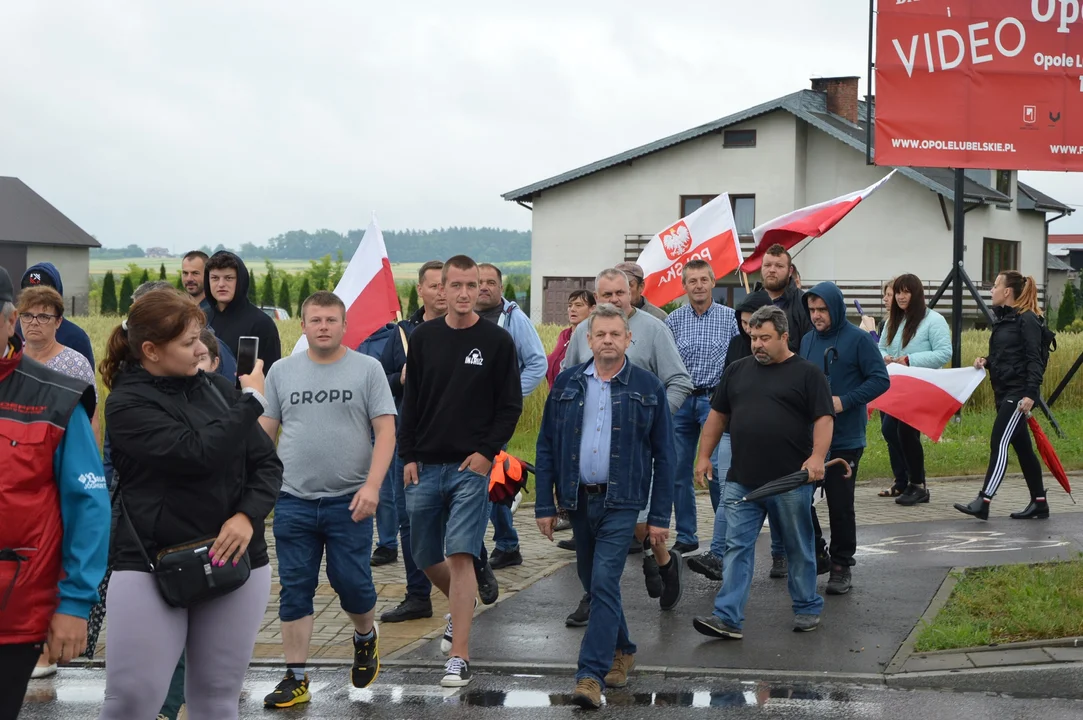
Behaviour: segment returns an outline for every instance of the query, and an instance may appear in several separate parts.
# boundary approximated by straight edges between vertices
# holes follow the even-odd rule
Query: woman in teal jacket
[[[926,307],[923,284],[914,274],[904,274],[896,278],[893,287],[894,296],[887,322],[879,342],[879,348],[886,364],[895,362],[913,367],[942,368],[950,359],[952,354],[951,335],[947,322],[940,314]],[[908,486],[896,500],[897,504],[909,506],[928,502],[930,495],[925,483],[924,454],[919,431],[895,418],[888,416],[884,419],[884,438],[896,436],[906,469]]]

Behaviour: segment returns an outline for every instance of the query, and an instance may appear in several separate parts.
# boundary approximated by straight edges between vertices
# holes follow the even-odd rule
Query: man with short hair
[[[548,368],[543,344],[532,322],[516,303],[503,298],[503,286],[502,273],[498,267],[489,263],[479,263],[480,283],[476,312],[484,319],[495,323],[510,333],[515,344],[518,361],[522,396],[525,401],[544,380]],[[483,566],[487,558],[492,570],[521,565],[523,561],[519,546],[519,539],[514,527],[511,508],[507,505],[494,503],[490,515],[494,530],[493,538],[495,547],[491,557],[486,558],[487,552],[483,545],[478,564]]]
[[[634,532],[640,511],[648,508],[648,529],[651,546],[666,546],[674,475],[672,425],[664,387],[655,375],[627,361],[626,354],[632,338],[624,311],[611,304],[598,304],[585,323],[593,359],[559,375],[546,402],[537,444],[535,513],[539,530],[552,542],[558,506],[567,510],[575,530],[578,577],[591,596],[593,608],[580,649],[573,702],[587,709],[599,708],[603,687],[624,687],[636,662],[636,646],[631,642],[621,600],[620,579],[626,563],[628,537]],[[619,438],[619,452],[610,443]]]
[[[205,289],[208,305],[204,310],[209,326],[213,329],[221,344],[226,345],[237,357],[239,337],[254,336],[259,338],[258,358],[264,361],[264,372],[269,372],[271,366],[281,358],[281,342],[277,327],[272,319],[259,308],[250,303],[247,297],[250,276],[246,266],[239,256],[229,251],[216,252],[207,262],[205,269]]]
[[[852,477],[845,478],[843,469],[837,465],[827,470],[823,483],[827,499],[831,532],[830,553],[831,567],[826,592],[830,595],[846,594],[851,588],[851,571],[857,546],[854,494],[859,462],[866,444],[867,404],[889,390],[890,379],[876,343],[869,334],[849,322],[846,317],[846,303],[842,292],[834,283],[824,282],[816,285],[803,296],[815,329],[801,340],[801,355],[814,364],[822,363],[831,390],[835,416],[830,452],[831,459],[842,458],[851,467]],[[823,543],[822,531],[813,507],[813,515],[818,545]]]
[[[398,523],[404,567],[406,572],[406,596],[398,606],[381,614],[380,621],[391,623],[432,617],[431,583],[414,561],[411,546],[411,529],[409,515],[406,509],[405,492],[403,485],[403,463],[396,450],[386,487],[392,492]],[[447,300],[441,277],[443,265],[442,261],[428,261],[419,268],[417,289],[420,303],[418,311],[397,324],[396,333],[400,329],[408,342],[414,330],[423,323],[443,317],[447,311]],[[381,358],[396,405],[400,410],[404,392],[407,347],[391,339],[385,346]],[[493,598],[486,605],[494,601],[497,593],[494,576],[491,589],[485,589],[483,579],[479,578],[479,592],[484,602],[490,592]],[[381,508],[387,501],[387,490],[381,488]]]
[[[818,628],[824,600],[816,591],[816,568],[811,510],[813,483],[822,479],[833,426],[833,412],[830,392],[821,369],[789,350],[786,314],[774,305],[759,308],[749,320],[753,355],[728,366],[712,401],[712,410],[704,427],[696,470],[699,475],[711,474],[711,455],[727,427],[732,439],[732,459],[723,500],[727,524],[724,582],[715,599],[714,614],[694,619],[693,625],[700,634],[734,640],[743,638],[744,609],[750,593],[755,557],[755,545],[770,505],[774,507],[788,562],[788,584],[794,615],[793,631],[809,632]],[[742,501],[749,493],[771,481],[801,470],[808,470],[809,481],[792,491],[756,500]]]
[[[95,392],[89,385],[24,358],[22,340],[17,336],[13,283],[5,268],[0,267],[0,438],[0,568],[0,667],[7,684],[0,696],[0,718],[17,718],[34,667],[46,640],[51,662],[67,662],[83,653],[87,638],[87,621],[106,570],[111,509],[98,448],[89,419],[95,411]]]
[[[794,354],[799,352],[801,339],[813,328],[803,301],[803,294],[797,285],[792,275],[792,262],[790,253],[780,244],[774,244],[767,249],[762,261],[761,272],[763,280],[763,287],[768,293],[774,305],[782,309],[786,313],[789,332],[789,347]]]
[[[207,254],[199,250],[192,250],[183,256],[181,264],[181,279],[184,290],[206,313],[210,306],[206,296],[204,277],[206,263],[209,258]]]
[[[624,273],[628,277],[631,294],[630,306],[645,312],[664,322],[667,317],[667,312],[649,302],[642,294],[645,276],[643,268],[639,264],[632,262],[620,262],[614,268]]]
[[[59,344],[69,347],[83,355],[88,361],[92,367],[96,367],[91,342],[86,332],[68,318],[61,318],[56,334],[56,340]],[[60,272],[53,263],[45,262],[33,265],[26,270],[22,277],[21,284],[21,289],[42,285],[54,288],[63,298],[64,294],[64,288]],[[22,338],[21,327],[17,327],[18,335]]]
[[[735,312],[713,300],[714,274],[710,264],[703,260],[693,258],[683,267],[682,283],[689,301],[670,314],[665,321],[675,339],[678,351],[695,387],[672,420],[676,444],[677,473],[674,486],[674,508],[677,536],[673,548],[685,555],[698,549],[696,500],[692,474],[701,430],[710,410],[710,400],[719,382],[731,339],[739,333]],[[712,457],[713,478],[725,477],[719,474],[728,470],[730,454],[729,437],[725,434]],[[709,486],[713,508],[717,511],[719,494],[719,482],[711,482]]]
[[[680,409],[693,388],[691,379],[678,352],[673,336],[664,322],[631,306],[630,286],[627,275],[614,267],[597,274],[595,294],[598,302],[613,304],[627,315],[631,336],[631,344],[626,354],[630,362],[653,373],[665,385],[669,410],[674,414]],[[652,553],[644,558],[643,570],[649,597],[658,598],[662,610],[670,610],[677,606],[682,593],[681,575],[682,569],[680,553],[657,545],[651,547]],[[563,366],[569,368],[589,361],[592,357],[585,323],[580,323],[572,333]],[[643,511],[637,524],[633,552],[641,552],[648,533],[647,516]],[[583,597],[576,611],[568,619],[569,624],[578,624],[586,620],[589,610],[589,598]]]
[[[375,680],[380,668],[375,611],[377,597],[369,566],[374,516],[395,445],[395,405],[380,362],[341,345],[347,328],[345,303],[330,291],[318,291],[303,301],[301,323],[308,345],[306,352],[288,356],[273,367],[266,380],[267,408],[259,423],[273,440],[278,437],[278,451],[283,463],[283,489],[276,504],[273,525],[281,586],[279,610],[286,666],[283,680],[265,699],[265,706],[283,708],[310,701],[306,662],[314,624],[313,599],[319,582],[320,558],[326,550],[328,579],[354,626],[352,685],[365,688]]]
[[[450,258],[443,267],[442,277],[448,302],[448,315],[419,326],[413,333],[406,365],[407,376],[398,433],[399,454],[403,461],[407,510],[410,516],[412,549],[417,563],[449,601],[450,610],[441,648],[450,653],[440,685],[459,688],[471,682],[469,635],[478,591],[473,559],[479,554],[488,522],[489,502],[489,475],[494,457],[513,435],[523,407],[515,344],[508,333],[479,317],[475,310],[481,280],[476,262],[462,255]]]

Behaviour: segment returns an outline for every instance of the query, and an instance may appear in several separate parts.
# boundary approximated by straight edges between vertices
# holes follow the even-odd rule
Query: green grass
[[[1083,635],[1083,558],[1071,561],[1028,565],[1011,565],[967,570],[954,589],[948,602],[931,624],[924,627],[918,638],[915,649],[922,652],[1035,640],[1051,639]]]

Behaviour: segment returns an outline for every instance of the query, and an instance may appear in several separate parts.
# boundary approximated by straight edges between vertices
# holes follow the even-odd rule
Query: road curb
[[[917,639],[922,629],[933,621],[937,615],[947,603],[953,590],[960,580],[966,568],[952,567],[949,571],[924,612],[920,617],[885,669],[884,675],[900,673],[907,662],[913,654]]]

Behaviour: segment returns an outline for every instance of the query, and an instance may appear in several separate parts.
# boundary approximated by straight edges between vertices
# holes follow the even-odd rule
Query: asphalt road
[[[882,720],[955,717],[974,718],[1065,720],[1083,718],[1083,701],[1023,699],[987,694],[923,692],[824,685],[794,685],[700,679],[668,679],[661,676],[634,676],[627,689],[609,692],[599,717],[620,715],[621,720],[706,717],[745,718],[878,718]],[[434,684],[436,676],[428,672],[384,672],[370,690],[348,689],[346,669],[322,669],[313,675],[313,702],[290,710],[265,711],[260,700],[279,678],[270,671],[251,671],[240,707],[240,718],[365,718],[369,720],[476,720],[483,717],[525,720],[583,717],[585,712],[570,705],[569,698],[573,685],[571,677],[508,676],[479,674],[469,688],[448,692]],[[69,670],[52,680],[32,681],[29,701],[20,717],[26,720],[86,720],[97,716],[104,688],[104,672],[95,670]]]

